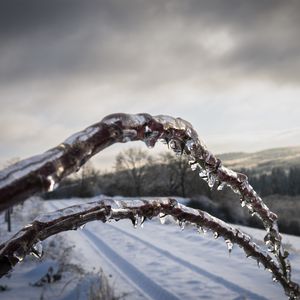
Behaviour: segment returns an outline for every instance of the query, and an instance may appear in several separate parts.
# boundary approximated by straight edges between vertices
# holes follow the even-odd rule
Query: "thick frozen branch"
[[[17,163],[0,172],[0,211],[1,211],[35,193],[48,191],[53,189],[55,185],[65,177],[79,169],[89,158],[105,148],[115,143],[142,140],[150,147],[153,147],[158,139],[167,142],[174,151],[189,154],[195,163],[194,167],[202,168],[202,177],[206,177],[210,186],[217,180],[221,183],[226,183],[241,194],[248,208],[261,217],[268,228],[272,227],[277,216],[268,209],[249,184],[245,175],[234,172],[222,166],[221,161],[214,156],[199,139],[197,133],[189,123],[179,118],[174,118],[167,116],[159,116],[153,117],[147,114],[130,115],[126,114],[115,114],[106,117],[101,121],[72,136],[56,147],[40,155],[35,156]]]
[[[117,142],[144,141],[148,147],[153,147],[158,140],[163,141],[175,152],[189,155],[192,169],[199,171],[199,175],[212,187],[217,183],[220,190],[226,184],[241,196],[241,205],[246,207],[252,215],[258,216],[262,221],[267,231],[265,242],[269,249],[275,256],[286,279],[290,281],[290,267],[287,257],[287,253],[283,249],[277,223],[277,216],[268,209],[249,183],[246,175],[235,172],[223,166],[220,160],[211,153],[200,139],[190,123],[181,119],[167,116],[152,116],[148,114],[131,115],[127,114],[114,114],[106,117],[101,121],[72,136],[56,147],[42,154],[22,161],[0,172],[0,212],[34,194],[52,190],[63,178],[79,169],[89,158],[105,148]]]
[[[261,250],[256,244],[251,241],[249,236],[223,222],[203,211],[190,208],[180,204],[175,200],[170,198],[147,200],[115,200],[107,198],[90,203],[68,207],[36,218],[33,222],[22,229],[8,241],[0,246],[0,275],[3,276],[28,254],[31,253],[39,254],[36,244],[48,237],[63,231],[76,229],[90,221],[99,220],[103,222],[110,220],[130,219],[135,225],[140,224],[147,218],[149,219],[162,214],[170,215],[180,222],[188,222],[197,226],[199,230],[204,229],[210,230],[214,232],[215,237],[223,237],[231,251],[232,243],[238,244],[245,251],[246,255],[256,260],[273,274],[273,279],[279,282],[283,287],[288,296],[296,296],[300,294],[298,285],[290,281],[288,281],[280,269],[270,255]]]

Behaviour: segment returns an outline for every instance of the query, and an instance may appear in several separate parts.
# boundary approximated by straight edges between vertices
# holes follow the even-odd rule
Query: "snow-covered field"
[[[178,225],[172,223],[163,225],[157,220],[145,221],[143,228],[135,229],[129,220],[105,223],[97,222],[89,223],[81,230],[67,232],[62,234],[64,240],[76,246],[73,250],[73,257],[87,272],[102,268],[107,276],[117,295],[127,295],[124,299],[286,299],[280,285],[272,281],[271,274],[262,268],[259,269],[256,262],[250,258],[247,259],[241,249],[235,246],[230,256],[223,238],[214,239],[211,234],[200,235],[193,227],[186,226],[183,232]],[[288,244],[293,270],[293,278],[296,282],[300,282],[300,237],[284,235],[284,243]],[[24,276],[22,282],[18,282],[18,275],[22,268],[20,264],[16,270],[15,282],[16,288],[0,293],[0,298],[12,300],[14,291],[19,291],[23,283],[23,289],[28,288],[28,282],[24,282]],[[78,203],[85,200],[73,199],[69,200],[49,201],[45,203],[45,208],[50,211]],[[242,227],[242,230],[259,239],[264,235],[263,231]],[[0,284],[6,284],[13,287],[14,273],[10,279],[4,278]],[[27,298],[24,290],[22,299],[40,299],[31,297]]]

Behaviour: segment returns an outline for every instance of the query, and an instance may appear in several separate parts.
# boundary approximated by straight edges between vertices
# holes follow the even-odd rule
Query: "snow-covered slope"
[[[127,299],[285,299],[284,293],[279,284],[272,282],[270,273],[263,269],[259,269],[255,261],[245,257],[244,253],[235,246],[230,256],[223,239],[214,239],[210,234],[201,235],[192,227],[186,227],[183,232],[176,224],[161,225],[157,220],[145,222],[144,227],[135,229],[128,220],[104,224],[100,222],[89,223],[83,230],[65,233],[64,237],[75,243],[79,261],[85,268],[90,269],[102,267],[106,273],[110,275],[113,285],[119,294],[127,293]],[[293,277],[296,282],[300,282],[300,238],[291,236],[284,236],[284,241],[289,245],[293,270]],[[48,209],[53,210],[77,203],[84,200],[73,199],[75,200],[53,201],[46,202]],[[264,232],[259,230],[243,227],[242,229],[251,235],[260,239]]]

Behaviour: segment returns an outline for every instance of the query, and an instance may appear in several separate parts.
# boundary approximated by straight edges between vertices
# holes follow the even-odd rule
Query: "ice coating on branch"
[[[67,144],[71,145],[75,143],[76,142],[83,142],[87,140],[99,131],[99,128],[97,127],[93,127],[91,126],[82,131],[78,133],[76,133],[71,136],[64,141],[64,144]]]
[[[224,190],[222,189],[226,186],[226,182],[222,182],[218,185],[217,190],[220,190],[218,191]]]
[[[90,203],[87,203],[78,205],[74,205],[69,207],[65,209],[56,210],[55,212],[51,212],[47,214],[41,215],[34,220],[43,223],[52,222],[52,221],[60,218],[65,217],[71,216],[76,214],[83,213],[92,209],[96,207],[94,202]],[[112,200],[108,203],[113,205],[116,202]]]
[[[48,191],[51,192],[57,187],[57,184],[53,176],[47,176],[47,180],[49,181],[49,186]]]
[[[9,249],[16,243],[23,246],[17,247],[12,256],[19,262],[30,252],[39,257],[42,253],[42,248],[39,241],[44,239],[51,235],[52,231],[56,233],[68,229],[75,229],[90,221],[98,219],[104,222],[111,220],[127,219],[131,220],[135,228],[142,226],[145,219],[159,216],[161,220],[167,215],[173,216],[177,221],[182,230],[183,230],[186,223],[193,225],[201,232],[208,230],[214,233],[214,238],[223,237],[227,246],[228,252],[232,251],[233,244],[237,244],[243,249],[247,256],[252,258],[261,263],[264,267],[272,272],[272,276],[283,286],[287,294],[299,293],[299,287],[290,281],[290,265],[287,266],[288,274],[288,280],[284,275],[268,253],[265,252],[252,242],[249,236],[230,226],[221,220],[203,211],[184,206],[171,198],[158,198],[149,200],[143,199],[114,199],[103,197],[95,197],[95,201],[74,206],[56,211],[34,221],[31,226],[27,226],[20,231],[14,238],[7,242],[4,246],[0,245],[0,258],[9,255]],[[29,231],[34,232],[33,240],[29,241],[25,238]]]
[[[257,194],[249,183],[246,175],[238,173],[223,166],[220,160],[213,155],[199,138],[196,132],[191,125],[191,124],[179,118],[175,118],[168,116],[159,115],[152,118],[158,123],[163,125],[163,130],[155,135],[163,138],[168,144],[170,149],[174,151],[177,155],[184,153],[190,156],[191,166],[192,170],[200,169],[199,176],[207,182],[209,187],[212,189],[217,181],[219,191],[227,184],[236,193],[240,194],[243,200],[241,201],[242,206],[248,208],[250,215],[257,215],[263,222],[267,230],[272,227],[272,237],[268,239],[268,244],[272,244],[276,250],[275,250],[278,256],[280,251],[279,234],[278,229],[276,224],[277,216],[269,210],[262,200]],[[151,126],[148,127],[146,132],[151,132]]]
[[[101,121],[70,137],[63,143],[41,155],[36,156],[20,162],[0,172],[0,210],[7,208],[7,202],[17,203],[28,196],[27,185],[32,193],[41,192],[54,189],[56,183],[64,177],[80,168],[90,157],[113,143],[141,140],[149,147],[153,147],[158,140],[163,141],[178,155],[187,154],[191,163],[192,169],[199,170],[200,177],[206,181],[212,189],[218,182],[218,189],[222,189],[227,184],[234,192],[240,195],[241,205],[249,210],[249,214],[257,216],[261,219],[267,231],[265,242],[268,247],[276,257],[283,273],[288,275],[290,266],[281,243],[281,238],[278,230],[276,214],[270,211],[249,183],[246,175],[235,172],[223,166],[221,161],[208,150],[203,141],[199,139],[197,133],[190,123],[180,118],[160,115],[154,117],[148,114],[139,114],[133,115],[120,113],[107,116]],[[122,216],[124,209],[135,209],[146,201],[123,203],[120,208],[120,202],[105,203],[106,210],[110,207],[106,214],[105,218],[109,219],[115,216]],[[54,215],[55,218],[71,216],[82,209],[88,209],[88,206],[84,208],[75,208]],[[45,215],[40,221],[50,220],[53,216]],[[153,202],[149,204],[155,206],[162,205],[157,202]],[[100,215],[104,212],[99,208]],[[206,228],[206,223],[200,225]],[[177,220],[182,221],[182,216]],[[90,212],[93,216],[96,212]]]
[[[43,242],[39,241],[35,244],[34,244],[32,248],[30,253],[35,256],[35,257],[40,258],[43,256],[43,248],[42,243]]]
[[[122,127],[119,128],[123,129],[127,129],[132,128],[139,126],[143,126],[146,123],[150,116],[151,115],[145,114],[133,114],[131,115],[122,113],[119,113],[115,114],[109,115],[102,119],[101,123],[103,123],[107,125],[111,125],[115,124]]]
[[[40,155],[37,155],[25,160],[18,162],[12,166],[8,167],[0,172],[0,188],[7,186],[21,178],[31,172],[37,171],[44,165],[45,165],[48,160],[53,161],[57,160],[62,156],[63,152],[59,149],[52,149]]]

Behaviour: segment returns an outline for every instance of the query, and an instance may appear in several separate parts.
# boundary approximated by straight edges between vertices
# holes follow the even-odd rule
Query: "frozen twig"
[[[287,258],[288,254],[283,248],[277,224],[277,215],[270,211],[249,183],[246,175],[235,172],[223,166],[220,160],[213,155],[199,138],[191,124],[181,119],[167,116],[152,116],[148,114],[141,114],[133,115],[120,113],[107,116],[101,121],[72,136],[56,147],[40,155],[24,160],[13,165],[0,172],[0,212],[34,194],[52,190],[63,178],[76,171],[91,157],[105,148],[117,142],[144,141],[148,147],[153,147],[158,140],[162,141],[178,154],[185,154],[189,156],[193,170],[199,170],[199,175],[206,180],[211,189],[217,183],[220,190],[226,184],[241,196],[241,205],[246,207],[252,215],[255,215],[261,219],[267,231],[265,241],[269,251],[276,257],[280,270],[288,283],[291,279],[291,267]]]
[[[288,296],[299,295],[299,288],[295,283],[288,281],[277,265],[269,254],[261,250],[256,244],[251,241],[249,236],[230,226],[221,220],[214,217],[203,211],[190,208],[178,203],[177,201],[171,198],[162,198],[150,200],[116,200],[108,198],[100,198],[98,201],[69,207],[38,217],[33,222],[22,229],[8,241],[0,246],[0,276],[4,275],[11,269],[29,253],[38,254],[36,245],[47,238],[53,235],[63,231],[76,229],[90,221],[99,220],[103,222],[110,220],[130,219],[135,226],[143,223],[146,218],[150,219],[163,214],[172,216],[181,223],[188,222],[196,226],[200,231],[204,229],[213,231],[215,237],[222,236],[227,243],[233,243],[238,245],[243,249],[247,256],[256,260],[273,274],[273,279],[279,282],[283,287]]]

